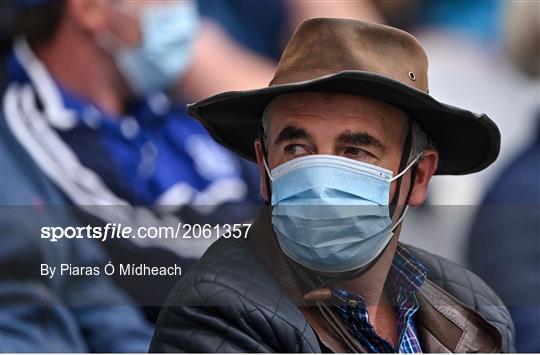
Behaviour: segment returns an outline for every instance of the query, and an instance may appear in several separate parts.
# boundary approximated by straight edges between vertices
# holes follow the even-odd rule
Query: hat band
[[[410,83],[405,83],[397,78],[377,72],[357,70],[345,70],[341,71],[318,69],[314,70],[304,71],[287,71],[276,75],[269,84],[269,87],[281,85],[299,84],[333,75],[345,73],[357,73],[370,74],[376,76],[381,76],[393,80],[410,87],[428,94],[429,90],[425,87],[421,87],[417,84],[412,86]]]
[[[320,70],[300,71],[288,71],[281,74],[277,74],[268,85],[271,86],[289,84],[297,83],[306,81],[316,79],[323,77],[327,75],[332,75],[338,73],[338,72],[331,70],[324,70]]]

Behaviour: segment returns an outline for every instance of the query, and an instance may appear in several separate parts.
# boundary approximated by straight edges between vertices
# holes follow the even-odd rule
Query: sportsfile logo
[[[55,226],[45,226],[41,228],[41,239],[47,239],[53,242],[63,239],[94,239],[104,242],[110,239],[132,239],[136,238],[143,239],[188,239],[233,238],[237,239],[246,237],[252,224],[221,224],[217,225],[203,224],[189,224],[179,223],[175,226],[144,226],[134,227],[113,223],[107,223],[106,225],[100,226],[69,226],[65,227]]]

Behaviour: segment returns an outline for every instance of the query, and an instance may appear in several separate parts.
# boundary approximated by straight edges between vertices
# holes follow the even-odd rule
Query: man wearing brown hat
[[[190,113],[201,121],[217,141],[241,155],[257,161],[261,170],[261,195],[268,202],[244,239],[220,238],[180,281],[161,312],[151,350],[161,352],[474,352],[513,351],[513,327],[509,314],[496,295],[476,276],[460,265],[398,241],[402,222],[408,207],[423,204],[432,174],[468,174],[487,168],[498,156],[500,136],[496,125],[487,117],[438,102],[428,95],[427,57],[414,36],[390,27],[350,20],[317,18],[306,21],[299,27],[288,44],[269,87],[251,91],[222,93],[189,106]]]

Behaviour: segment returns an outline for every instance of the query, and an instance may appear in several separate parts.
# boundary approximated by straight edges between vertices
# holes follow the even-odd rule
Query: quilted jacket
[[[339,331],[330,330],[316,307],[303,303],[297,287],[278,245],[269,220],[268,212],[263,211],[250,230],[247,239],[219,239],[181,280],[170,295],[160,314],[150,350],[156,352],[344,352],[359,350],[347,346],[347,336],[338,336]],[[514,352],[514,328],[507,309],[485,283],[472,273],[456,263],[417,248],[404,246],[428,267],[428,278],[418,294],[420,309],[415,321],[424,352]]]

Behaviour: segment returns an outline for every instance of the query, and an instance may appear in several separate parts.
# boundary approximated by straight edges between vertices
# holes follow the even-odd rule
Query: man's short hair
[[[413,120],[408,119],[411,125],[410,130],[411,128],[411,146],[407,164],[409,164],[419,155],[427,148],[433,146],[433,144],[430,140],[427,135],[421,127]]]
[[[65,0],[61,0],[46,3],[18,10],[15,15],[15,34],[24,36],[31,46],[38,46],[46,43],[53,39],[59,28],[63,17],[65,6]]]

